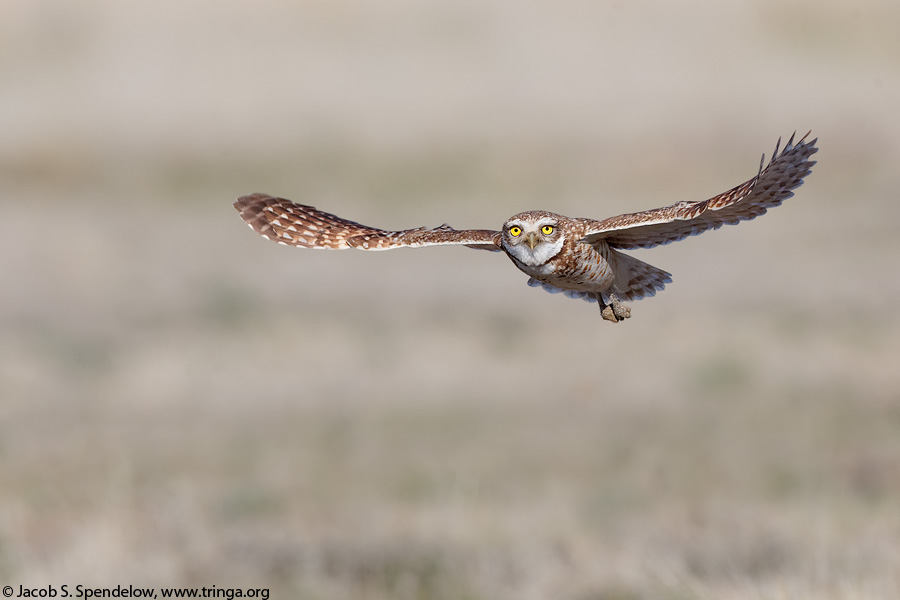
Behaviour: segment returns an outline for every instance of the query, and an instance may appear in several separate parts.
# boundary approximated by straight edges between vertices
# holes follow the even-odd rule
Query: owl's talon
[[[609,299],[609,303],[604,306],[601,310],[601,315],[603,319],[616,323],[630,317],[631,315],[631,308],[621,303],[617,297],[613,294],[610,294]]]

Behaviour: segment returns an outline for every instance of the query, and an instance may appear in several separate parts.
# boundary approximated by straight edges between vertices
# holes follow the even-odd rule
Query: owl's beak
[[[533,250],[537,244],[539,240],[538,241],[538,236],[536,232],[529,232],[525,234],[525,240],[529,247]]]

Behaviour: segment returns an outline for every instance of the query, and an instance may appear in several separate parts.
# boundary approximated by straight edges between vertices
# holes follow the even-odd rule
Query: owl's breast
[[[520,270],[540,281],[567,290],[599,292],[608,289],[613,283],[615,279],[613,268],[609,261],[609,248],[603,243],[597,247],[584,243],[567,240],[562,250],[554,257],[542,265],[528,266],[514,259],[512,260]]]

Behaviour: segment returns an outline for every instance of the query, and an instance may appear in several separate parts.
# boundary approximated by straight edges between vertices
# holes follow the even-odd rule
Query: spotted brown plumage
[[[680,240],[686,237],[759,216],[793,196],[793,190],[801,185],[815,163],[809,159],[817,150],[816,139],[807,142],[808,133],[795,144],[793,135],[779,154],[780,138],[777,144],[771,160],[764,168],[764,156],[757,176],[721,194],[700,202],[680,202],[669,206],[641,212],[626,214],[598,221],[584,240],[587,244],[603,238],[612,247],[622,249],[647,248]]]
[[[599,220],[569,217],[545,211],[527,211],[510,217],[500,230],[457,230],[445,224],[438,227],[391,231],[363,225],[305,205],[259,193],[241,197],[233,204],[247,224],[264,237],[282,244],[315,249],[339,249],[384,250],[396,248],[453,245],[504,252],[517,267],[530,276],[528,284],[556,293],[600,303],[603,318],[615,322],[630,316],[630,309],[620,303],[654,295],[672,280],[669,273],[618,251],[668,244],[703,232],[757,217],[791,197],[816,162],[809,159],[817,151],[816,139],[807,142],[808,134],[795,143],[793,135],[781,151],[779,142],[768,165],[763,158],[756,176],[728,191],[703,201],[678,203],[668,206]]]
[[[311,206],[299,204],[283,198],[276,198],[262,193],[254,193],[240,198],[233,204],[248,225],[267,239],[286,245],[317,249],[336,249],[355,248],[365,250],[384,250],[406,247],[458,244],[499,251],[498,232],[486,230],[456,230],[445,224],[435,228],[419,228],[397,231],[388,231],[363,225],[317,209]]]

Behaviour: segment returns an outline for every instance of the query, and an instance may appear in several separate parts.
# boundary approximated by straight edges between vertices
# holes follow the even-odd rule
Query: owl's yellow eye
[[[544,225],[541,230],[544,235],[549,235],[553,233],[554,229],[554,227],[550,225]]]
[[[521,235],[522,231],[521,227],[515,226],[511,227],[510,226],[509,232],[513,237],[517,237]]]

